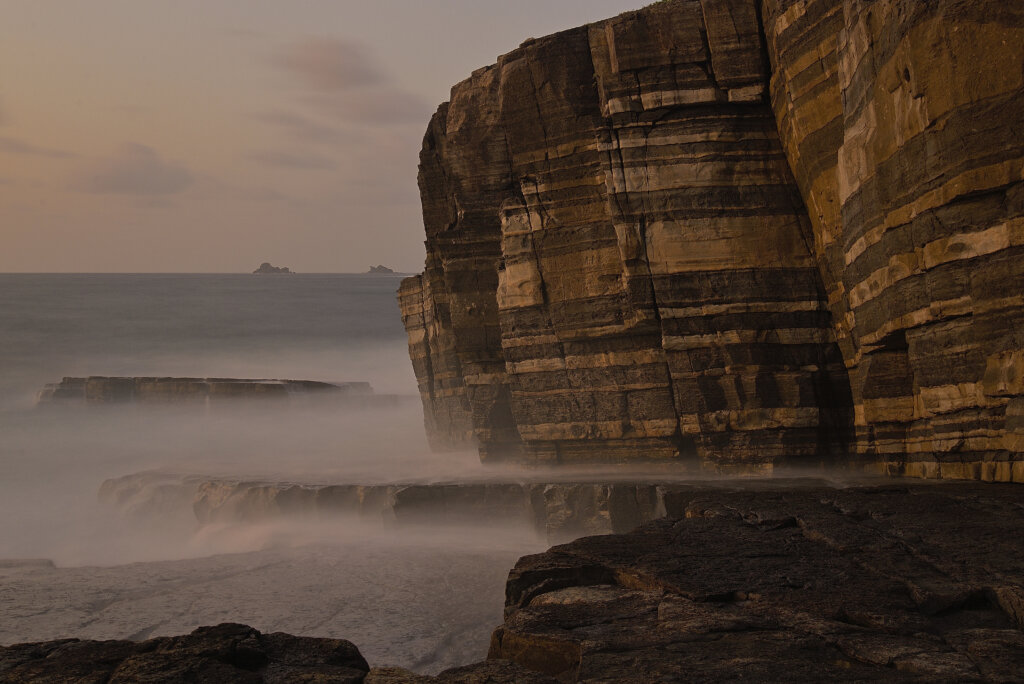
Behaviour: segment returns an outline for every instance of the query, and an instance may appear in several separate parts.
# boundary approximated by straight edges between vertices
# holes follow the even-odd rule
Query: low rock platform
[[[284,399],[298,395],[324,394],[337,397],[377,397],[369,383],[363,382],[330,383],[305,380],[156,377],[118,377],[93,376],[89,377],[64,377],[61,382],[46,385],[37,395],[37,405],[79,403],[94,404],[157,403],[173,403],[212,400],[264,399]]]

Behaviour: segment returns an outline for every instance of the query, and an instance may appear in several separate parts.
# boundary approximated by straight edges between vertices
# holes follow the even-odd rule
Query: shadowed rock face
[[[421,155],[420,184],[427,240],[426,271],[404,282],[399,294],[431,439],[438,447],[477,443],[482,457],[545,462],[691,457],[715,469],[769,470],[779,464],[870,462],[891,472],[1024,481],[1024,413],[1021,238],[1024,93],[1024,11],[998,2],[813,0],[670,0],[616,18],[529,42],[457,85],[430,122]]]
[[[665,499],[671,515],[628,534],[585,538],[520,560],[506,584],[506,623],[494,633],[490,654],[569,681],[1019,681],[1024,663],[1024,550],[1018,530],[1024,519],[1015,487],[958,483],[901,487],[773,491],[693,489]]]

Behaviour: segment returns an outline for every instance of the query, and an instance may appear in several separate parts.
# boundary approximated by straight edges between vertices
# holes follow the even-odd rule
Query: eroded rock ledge
[[[1016,485],[937,484],[839,489],[796,489],[789,491],[700,490],[679,493],[668,504],[672,515],[628,534],[584,538],[520,560],[508,579],[505,622],[493,635],[490,657],[508,659],[568,681],[1024,681],[1024,540],[1018,532],[1024,524],[1024,509]]]
[[[1024,481],[1024,110],[1024,6],[999,0],[669,0],[615,18],[528,42],[457,85],[428,125],[419,170],[427,253],[424,274],[404,281],[399,295],[432,443],[439,448],[476,443],[483,458],[557,462],[690,457],[713,469],[769,470],[777,464],[850,463],[896,474]]]

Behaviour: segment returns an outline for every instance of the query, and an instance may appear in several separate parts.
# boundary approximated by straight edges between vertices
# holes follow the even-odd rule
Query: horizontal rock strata
[[[1021,241],[1024,99],[1024,10],[999,2],[883,0],[668,0],[612,19],[529,42],[455,86],[428,126],[419,171],[428,252],[424,274],[404,281],[399,294],[432,443],[438,446],[478,445],[483,459],[511,458],[536,462],[692,458],[712,469],[768,471],[779,464],[866,463],[890,473],[1024,481],[1024,356]]]
[[[628,534],[585,538],[521,560],[508,578],[505,621],[492,638],[491,655],[567,681],[1021,681],[1024,664],[1024,542],[1019,534],[1024,515],[1015,486],[944,485],[769,491],[694,488],[665,499],[671,516]]]
[[[213,378],[129,377],[92,377],[66,377],[59,383],[47,385],[37,396],[37,403],[43,405],[63,403],[112,404],[141,402],[170,403],[215,400],[248,399],[279,399],[299,395],[308,395],[321,393],[335,395],[372,395],[373,391],[369,383],[355,382],[334,384],[315,381]]]
[[[1024,138],[1019,131],[1024,119],[1024,6],[1000,2],[813,1],[765,0],[765,31],[773,66],[772,99],[790,163],[810,210],[816,253],[833,311],[836,331],[849,371],[855,405],[856,451],[895,472],[916,475],[1024,481],[1018,421],[1024,367],[1021,296],[1024,279]]]

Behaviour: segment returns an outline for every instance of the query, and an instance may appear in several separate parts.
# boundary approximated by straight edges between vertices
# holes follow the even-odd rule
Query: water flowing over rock
[[[127,516],[174,520],[190,519],[202,525],[221,523],[253,523],[290,517],[317,521],[358,520],[380,525],[478,525],[532,529],[551,543],[571,540],[582,535],[623,532],[665,515],[665,496],[672,497],[681,485],[635,480],[612,482],[506,482],[403,484],[312,484],[232,480],[149,472],[106,480],[99,489],[99,499]]]
[[[1024,180],[1024,8],[1001,2],[881,0],[669,0],[612,19],[527,42],[457,85],[431,121],[424,139],[419,174],[427,248],[425,272],[403,281],[399,296],[432,445],[440,449],[477,444],[482,458],[553,462],[638,459],[689,459],[716,470],[770,471],[778,465],[847,464],[918,475],[1024,482]]]

